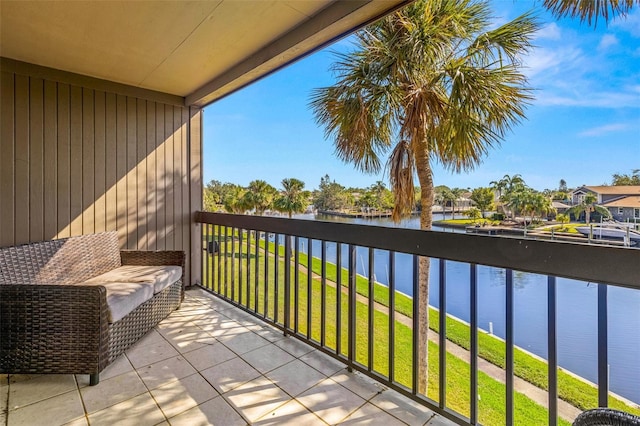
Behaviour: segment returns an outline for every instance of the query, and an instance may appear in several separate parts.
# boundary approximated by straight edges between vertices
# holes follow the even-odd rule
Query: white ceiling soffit
[[[184,97],[187,105],[203,106],[224,96],[387,13],[408,2],[404,0],[226,0],[204,1],[14,1],[0,0],[0,56],[34,64]]]

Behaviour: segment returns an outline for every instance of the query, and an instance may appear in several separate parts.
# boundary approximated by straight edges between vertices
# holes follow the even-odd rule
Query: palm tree
[[[262,215],[265,211],[271,207],[277,191],[275,188],[263,180],[255,180],[250,183],[244,196],[244,201],[248,209],[246,210],[255,209],[255,215]]]
[[[522,191],[526,186],[522,177],[518,174],[511,176],[505,174],[503,178],[498,181],[493,181],[489,183],[498,194],[498,198],[502,206],[504,212],[509,218],[509,213],[513,213],[515,219],[515,212],[508,212],[504,209],[504,205],[509,206],[509,200],[514,198],[513,194],[518,191]]]
[[[309,195],[308,191],[304,191],[304,182],[295,178],[284,178],[282,182],[283,189],[273,202],[273,208],[277,211],[284,213],[288,213],[288,217],[292,218],[293,213],[300,213],[304,212],[308,204]]]
[[[606,217],[610,217],[611,215],[608,209],[605,208],[596,204],[598,198],[593,194],[589,193],[584,196],[580,203],[572,207],[567,210],[566,214],[573,214],[577,220],[583,211],[585,214],[585,223],[589,224],[590,220],[590,216],[591,212],[595,211]]]
[[[598,17],[602,17],[607,22],[617,15],[626,16],[634,5],[640,6],[640,0],[548,0],[544,0],[543,6],[551,11],[554,16],[559,19],[567,16],[572,17],[579,17],[581,22],[587,21],[590,26],[593,19],[594,25],[597,24]]]
[[[465,190],[461,188],[454,188],[450,190],[452,198],[451,200],[452,202],[452,219],[455,218],[456,207],[459,200],[460,201],[462,197],[462,196],[465,192]]]
[[[488,3],[469,0],[451,0],[435,1],[419,0],[358,32],[355,52],[339,55],[334,67],[338,80],[334,86],[317,89],[312,93],[311,104],[318,123],[325,127],[327,136],[333,139],[338,157],[363,171],[376,173],[382,169],[382,156],[389,155],[387,163],[394,200],[393,219],[397,221],[411,213],[414,197],[414,177],[416,173],[421,189],[420,229],[428,230],[432,227],[433,181],[431,162],[437,161],[455,172],[470,170],[480,162],[490,148],[500,144],[506,132],[523,117],[525,104],[532,99],[518,58],[531,48],[531,40],[538,26],[532,15],[526,14],[497,28],[487,29],[493,24]],[[418,302],[422,307],[418,321],[419,358],[417,364],[419,380],[418,391],[426,394],[427,376],[428,282],[430,262],[428,258],[420,258]]]
[[[245,195],[247,190],[241,187],[242,186],[232,184],[228,189],[223,199],[222,198],[222,203],[226,211],[230,213],[243,214],[252,207],[247,204]]]

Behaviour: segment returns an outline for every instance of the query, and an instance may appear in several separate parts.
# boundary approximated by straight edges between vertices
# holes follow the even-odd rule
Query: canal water
[[[561,367],[593,382],[597,383],[597,285],[593,283],[557,278],[558,363]],[[612,286],[608,288],[608,353],[611,391],[640,404],[640,315],[640,291]],[[547,358],[547,276],[514,271],[514,337],[516,345],[543,358]],[[505,339],[505,269],[482,266],[478,266],[478,311],[479,327]],[[469,322],[469,264],[448,261],[446,265],[447,283],[447,313]],[[412,256],[398,253],[395,258],[396,264],[395,280],[397,290],[412,295]],[[345,222],[381,226],[395,226],[419,229],[419,218],[413,218],[396,225],[389,219],[353,219],[300,214],[299,218]],[[386,285],[389,281],[388,252],[376,250],[374,256],[375,281]],[[439,261],[432,260],[429,298],[431,306],[438,307],[438,287]],[[368,253],[366,248],[357,248],[357,273],[368,276]],[[335,263],[336,243],[327,243],[327,260]],[[317,257],[320,253],[320,241],[313,241],[313,255]],[[342,264],[347,265],[348,250],[342,249]],[[302,252],[307,252],[304,239],[300,247]],[[437,231],[452,232],[448,229],[433,227]],[[434,214],[434,221],[442,217]]]

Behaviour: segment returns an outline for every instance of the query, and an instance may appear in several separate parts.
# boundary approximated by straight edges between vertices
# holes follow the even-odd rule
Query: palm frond
[[[587,21],[590,26],[592,22],[596,25],[599,17],[602,17],[606,22],[618,15],[625,15],[630,11],[633,6],[640,6],[640,0],[548,0],[544,0],[543,4],[556,18],[571,17],[575,17],[579,18],[581,22]]]
[[[392,219],[398,223],[401,219],[410,215],[413,209],[415,198],[415,190],[413,177],[415,168],[413,154],[408,142],[404,141],[400,141],[393,150],[389,158],[388,163],[391,187],[394,197],[394,208],[392,214]]]

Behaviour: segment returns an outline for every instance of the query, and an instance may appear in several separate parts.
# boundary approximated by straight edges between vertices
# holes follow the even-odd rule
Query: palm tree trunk
[[[417,363],[418,371],[418,392],[424,395],[427,395],[428,371],[428,332],[429,328],[428,313],[430,262],[429,257],[419,257],[419,287],[418,304],[419,308],[418,329],[413,331],[418,334],[418,359]],[[433,177],[426,149],[420,153],[416,153],[415,157],[417,173],[421,189],[421,201],[420,230],[431,230],[432,226],[433,184]]]

